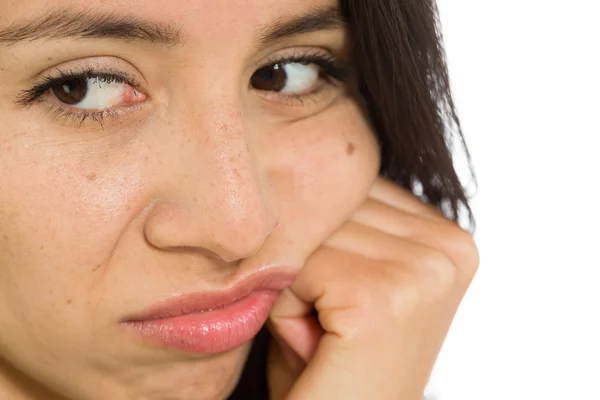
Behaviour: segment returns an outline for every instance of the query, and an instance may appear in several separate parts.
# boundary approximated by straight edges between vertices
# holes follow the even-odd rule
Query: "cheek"
[[[120,167],[104,165],[95,157],[72,157],[75,150],[71,145],[69,154],[62,154],[56,149],[41,149],[24,154],[13,152],[11,157],[0,157],[0,165],[9,173],[0,175],[0,290],[2,294],[0,313],[16,314],[25,319],[36,320],[40,319],[57,320],[76,326],[86,319],[79,314],[101,296],[97,282],[102,279],[99,266],[105,263],[129,218],[127,204],[135,190],[124,180],[138,181]]]
[[[289,236],[294,235],[296,241],[307,240],[313,245],[323,240],[343,223],[366,199],[379,170],[380,156],[376,139],[371,129],[354,103],[348,100],[331,111],[299,123],[284,134],[290,141],[278,155],[278,161],[271,170],[270,177],[275,187],[281,210],[281,217]]]

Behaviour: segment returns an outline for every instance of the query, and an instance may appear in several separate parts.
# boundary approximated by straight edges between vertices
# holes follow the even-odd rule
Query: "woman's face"
[[[334,14],[335,0],[177,0],[167,1],[149,0],[0,0],[0,297],[0,398],[51,398],[48,388],[59,394],[58,398],[97,399],[213,399],[225,397],[235,386],[251,344],[220,354],[198,354],[157,346],[123,330],[121,321],[173,296],[222,290],[241,278],[272,267],[298,271],[308,256],[364,201],[379,169],[379,148],[360,108],[341,83],[347,37]]]

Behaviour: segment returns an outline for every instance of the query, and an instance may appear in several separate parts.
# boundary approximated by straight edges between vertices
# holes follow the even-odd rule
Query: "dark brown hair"
[[[451,93],[437,8],[435,0],[340,0],[341,11],[348,24],[353,44],[352,54],[358,80],[359,91],[366,105],[369,118],[379,138],[382,156],[381,175],[390,178],[405,188],[421,195],[423,200],[437,207],[453,220],[458,221],[462,206],[466,210],[471,230],[475,230],[475,220],[464,189],[454,168],[453,151],[454,135],[458,137],[468,160],[471,176],[476,186],[476,177],[472,167],[471,158],[463,136]]]

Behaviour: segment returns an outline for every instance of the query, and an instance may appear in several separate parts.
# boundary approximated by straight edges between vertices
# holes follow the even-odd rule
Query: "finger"
[[[406,238],[396,237],[366,225],[350,222],[342,228],[325,243],[326,246],[343,251],[353,253],[369,259],[395,263],[398,267],[394,269],[379,268],[380,272],[388,274],[391,281],[401,275],[410,274],[414,276],[420,276],[424,282],[430,282],[433,288],[439,288],[441,283],[444,287],[461,291],[465,290],[471,281],[471,277],[464,277],[458,274],[458,269],[446,253],[433,247],[429,241],[419,242],[410,237]]]
[[[305,367],[307,362],[299,355],[287,341],[280,329],[269,320],[267,323],[267,327],[273,339],[272,343],[281,358],[285,363],[290,371],[298,375]]]
[[[395,183],[385,178],[379,177],[376,180],[369,194],[370,197],[398,209],[424,217],[431,218],[435,220],[448,220],[441,211],[433,206],[425,203],[411,192]]]
[[[310,316],[313,308],[311,303],[307,302],[300,298],[289,288],[281,292],[273,306],[270,315],[271,318],[284,319],[289,319],[302,318]]]
[[[317,320],[312,314],[313,307],[311,302],[304,301],[289,289],[285,289],[277,299],[271,311],[269,321],[268,327],[275,339],[279,341],[284,351],[291,349],[304,363],[308,363],[312,357],[323,334],[323,331]],[[293,367],[298,368],[297,362],[289,360],[291,364],[297,364]]]
[[[374,292],[378,298],[381,293],[381,288],[377,282],[381,281],[382,273],[377,266],[380,262],[362,255],[322,245],[307,261],[303,269],[294,282],[288,289],[298,300],[306,304],[313,304],[318,314],[318,320],[325,333],[341,334],[350,326],[354,327],[368,321],[360,321],[351,318],[346,320],[341,317],[354,313],[347,313],[342,310],[349,311],[353,308],[366,306],[365,297]]]
[[[456,267],[467,276],[473,276],[479,264],[479,255],[471,234],[463,230],[456,224],[448,220],[442,220],[423,218],[417,215],[391,206],[373,199],[368,199],[354,214],[351,219],[352,222],[371,227],[392,236],[403,238],[437,249],[448,255]],[[363,238],[370,232],[361,230],[351,224],[347,227],[343,227],[334,234],[332,238],[340,236],[336,242],[345,237],[351,237],[355,231]],[[377,240],[366,238],[366,242],[373,242]],[[355,239],[352,245],[359,245]]]
[[[389,383],[395,379],[402,379],[400,373],[411,373],[415,357],[423,358],[415,349],[424,349],[426,362],[418,361],[428,368],[434,358],[439,340],[437,335],[409,334],[410,329],[421,332],[425,329],[438,331],[437,324],[441,325],[440,332],[449,324],[447,315],[453,314],[457,296],[429,296],[423,289],[437,289],[421,276],[416,276],[413,269],[404,274],[395,273],[406,270],[401,263],[383,263],[359,254],[323,246],[318,249],[310,258],[290,289],[295,296],[306,304],[314,303],[325,332],[312,359],[296,382],[287,399],[310,399],[315,400],[335,398],[354,399],[372,398],[374,392],[384,398],[394,398],[392,392],[398,386]],[[420,390],[424,384],[413,379],[410,384]],[[432,306],[436,301],[441,301],[440,307]],[[406,397],[414,396],[412,389]]]
[[[318,329],[309,334],[311,327],[304,322],[311,318],[312,304],[320,311],[319,318],[325,329],[331,332],[343,332],[347,331],[335,316],[336,312],[357,302],[348,298],[358,293],[355,289],[358,285],[373,290],[372,280],[365,279],[365,274],[356,274],[357,270],[374,271],[376,268],[362,268],[365,264],[361,257],[337,250],[320,247],[307,261],[294,282],[277,300],[271,312],[270,325],[274,331],[279,332],[275,336],[277,342],[294,349],[295,353],[311,353],[310,360],[298,378],[298,368],[277,370],[277,362],[270,363],[270,379],[276,386],[273,391],[287,400],[295,398],[294,393],[299,393],[299,399],[326,399],[333,393],[324,388],[323,378],[328,384],[337,385],[329,375],[338,378],[360,373],[363,364],[360,360],[368,359],[370,353],[365,346],[350,346],[340,351],[332,347],[331,339],[327,340],[323,329],[317,323]],[[353,313],[349,317],[341,318],[347,321],[345,325],[365,325]],[[308,376],[314,378],[303,384],[308,369]],[[279,348],[275,347],[274,357],[278,356]],[[315,389],[318,393],[317,397],[311,397]],[[348,357],[355,362],[344,362]],[[358,393],[359,398],[365,398],[363,393]],[[334,386],[332,390],[342,393]],[[300,320],[300,325],[292,326]],[[358,352],[359,357],[351,357]],[[346,389],[356,394],[356,390]],[[280,395],[288,393],[284,398]],[[331,366],[327,363],[334,361]],[[349,399],[354,397],[342,397]]]
[[[302,360],[288,347],[286,351],[286,344],[276,339],[269,342],[268,359],[268,381],[270,398],[274,400],[283,400],[287,398],[288,394],[301,374],[304,369]]]
[[[357,254],[370,259],[381,261],[396,261],[404,259],[410,259],[413,253],[420,249],[414,249],[414,243],[410,235],[403,237],[395,236],[379,229],[371,226],[351,221],[347,223],[341,228],[336,231],[324,244],[325,246]],[[433,246],[420,243],[421,247],[425,245],[429,248],[433,248]]]

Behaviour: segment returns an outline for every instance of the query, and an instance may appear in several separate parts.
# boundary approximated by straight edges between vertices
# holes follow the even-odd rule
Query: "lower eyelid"
[[[100,128],[104,129],[106,124],[112,120],[118,122],[133,114],[137,108],[141,107],[143,103],[130,104],[118,107],[114,107],[101,110],[89,110],[73,108],[67,105],[61,104],[51,100],[43,114],[49,116],[51,121],[67,126],[73,126],[79,128],[90,123],[97,123]],[[40,100],[51,93],[40,97],[39,101],[46,102],[46,100]]]
[[[300,109],[303,107],[309,107],[309,105],[317,105],[323,103],[327,98],[328,93],[332,93],[337,89],[330,84],[325,82],[315,90],[306,94],[285,94],[278,92],[262,92],[258,95],[265,101],[275,107],[285,107],[294,109],[295,108]]]

